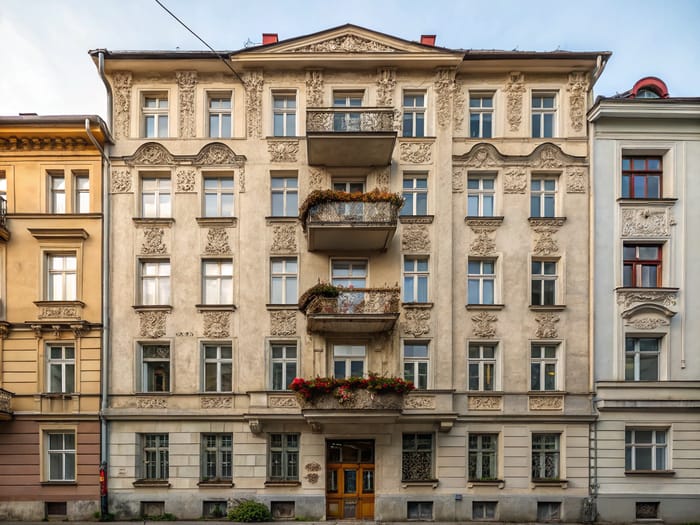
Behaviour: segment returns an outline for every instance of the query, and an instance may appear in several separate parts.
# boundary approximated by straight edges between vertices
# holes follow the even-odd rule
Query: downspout
[[[104,60],[105,50],[98,50],[98,72],[102,81],[105,86],[107,95],[107,120],[108,128],[111,134],[113,127],[113,106],[112,102],[113,96],[112,89],[106,77],[104,67]]]

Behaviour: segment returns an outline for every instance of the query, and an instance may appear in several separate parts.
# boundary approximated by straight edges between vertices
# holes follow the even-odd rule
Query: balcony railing
[[[315,205],[310,208],[307,219],[304,226],[310,223],[366,223],[396,225],[398,215],[399,207],[389,202],[330,202]]]
[[[11,404],[12,393],[4,389],[0,388],[0,419],[9,419],[12,413]]]
[[[368,314],[398,314],[400,290],[396,288],[376,289],[362,288],[345,289],[336,297],[330,297],[318,296],[312,299],[305,308],[306,315],[317,314],[355,315]]]
[[[386,109],[354,107],[352,108],[324,108],[307,110],[307,117],[306,128],[307,132],[336,132],[340,133],[355,132],[363,133],[372,132],[394,132],[394,109]]]

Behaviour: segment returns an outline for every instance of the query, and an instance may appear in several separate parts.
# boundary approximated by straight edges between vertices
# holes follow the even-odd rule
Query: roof
[[[84,130],[86,119],[90,124],[90,128],[93,133],[102,143],[114,143],[113,139],[107,125],[101,117],[96,115],[39,115],[31,113],[24,113],[16,116],[0,116],[0,133],[10,128],[28,130],[34,133],[41,134],[55,133],[59,129],[64,133],[74,133],[80,130]]]

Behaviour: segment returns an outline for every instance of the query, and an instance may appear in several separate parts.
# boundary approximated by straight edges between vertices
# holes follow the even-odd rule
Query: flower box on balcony
[[[369,192],[361,193],[354,193],[332,190],[317,190],[310,193],[300,207],[299,217],[305,230],[308,222],[364,222],[369,223],[396,222],[399,210],[403,206],[404,200],[400,194],[382,191],[376,188]]]
[[[308,408],[326,410],[352,409],[399,410],[403,407],[404,396],[415,388],[413,383],[405,381],[401,378],[381,376],[370,373],[368,378],[353,377],[346,379],[325,378],[319,377],[309,380],[301,378],[295,378],[290,385],[290,389],[295,391],[300,404],[302,408]]]

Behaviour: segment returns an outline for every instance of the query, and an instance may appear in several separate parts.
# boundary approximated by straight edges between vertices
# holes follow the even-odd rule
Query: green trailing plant
[[[375,202],[387,202],[399,209],[403,206],[404,198],[398,193],[385,192],[376,188],[368,192],[362,193],[352,193],[335,190],[316,190],[311,192],[299,208],[299,216],[303,225],[305,225],[312,207],[322,204],[333,202],[364,202],[368,203]]]
[[[295,378],[288,387],[295,392],[303,401],[313,401],[324,395],[332,394],[342,403],[351,399],[355,391],[363,389],[376,394],[385,394],[390,393],[405,394],[415,389],[414,384],[399,377],[392,377],[369,372],[368,378],[352,377],[345,379],[338,379],[331,377],[318,377],[311,379]]]
[[[298,304],[299,309],[304,312],[310,303],[317,297],[330,297],[328,298],[338,297],[342,291],[342,288],[326,282],[319,282],[303,293],[299,299]]]
[[[268,507],[264,504],[254,500],[242,500],[241,502],[228,512],[228,518],[233,521],[240,522],[263,522],[272,520],[272,516]]]

